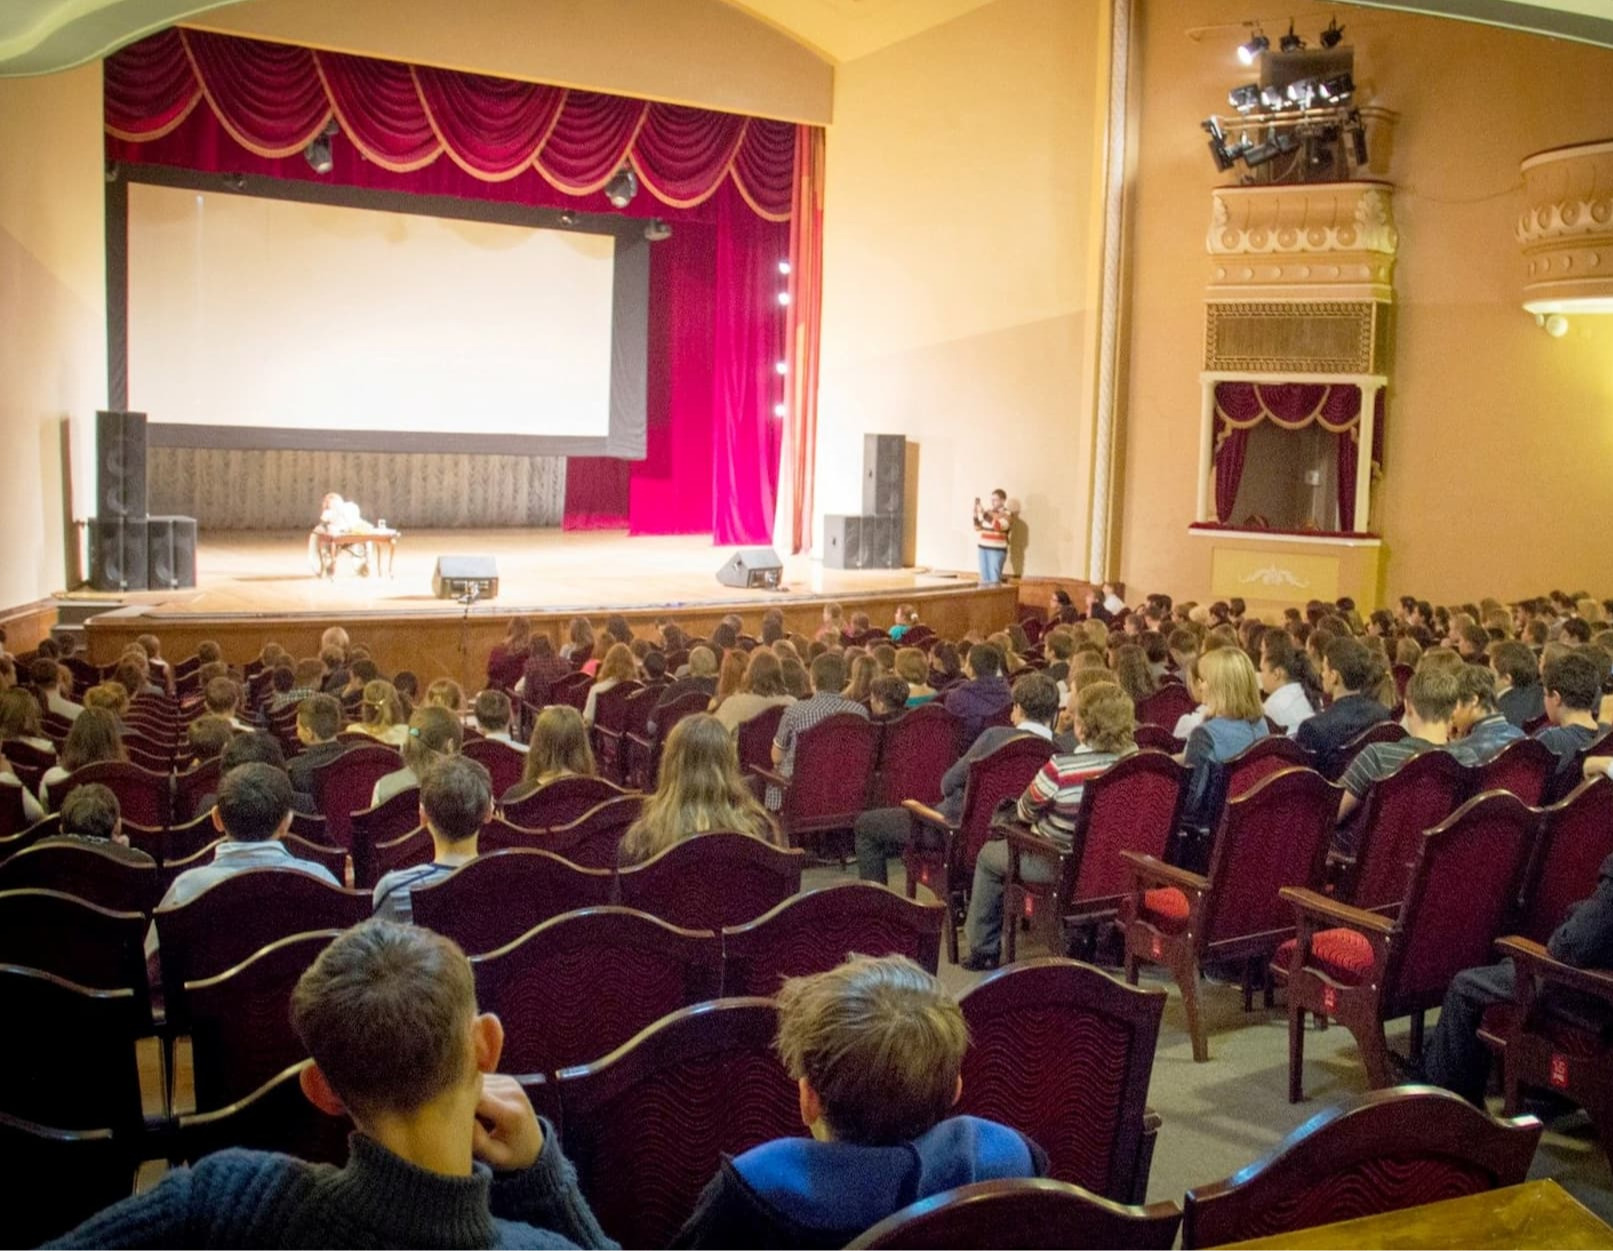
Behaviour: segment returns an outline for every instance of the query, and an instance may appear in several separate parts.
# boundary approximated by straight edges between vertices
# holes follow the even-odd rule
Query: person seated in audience
[[[811,1135],[780,1138],[723,1161],[672,1247],[839,1248],[904,1206],[955,1187],[992,1180],[1045,1175],[1048,1159],[1038,1146],[1017,1131],[986,1119],[949,1115],[962,1093],[961,1067],[970,1038],[959,1004],[934,977],[904,956],[855,956],[831,971],[785,981],[778,994],[777,1054],[799,1090],[801,1120]]]
[[[1052,742],[1060,705],[1056,684],[1041,673],[1031,672],[1020,677],[1012,687],[1011,725],[986,727],[966,751],[942,776],[941,797],[934,807],[948,822],[956,822],[963,816],[963,801],[970,765],[1012,739],[1030,733]],[[913,837],[913,820],[904,807],[869,809],[858,816],[854,824],[854,842],[860,879],[888,885],[887,858],[902,853]]]
[[[1452,715],[1452,740],[1448,747],[1450,754],[1465,766],[1474,767],[1486,764],[1511,743],[1525,737],[1524,732],[1512,724],[1499,711],[1495,697],[1495,673],[1485,664],[1468,664],[1457,674],[1458,700]]]
[[[1282,634],[1271,632],[1264,635],[1261,642],[1260,685],[1265,695],[1263,713],[1279,726],[1290,738],[1294,738],[1299,727],[1316,713],[1321,703],[1321,683],[1306,654],[1295,650]]]
[[[440,678],[433,681],[427,688],[422,706],[430,706],[444,709],[462,721],[466,715],[465,700],[463,689],[456,681],[448,678]]]
[[[58,755],[57,764],[46,769],[40,780],[38,798],[48,811],[51,805],[48,789],[55,783],[65,780],[79,769],[91,764],[128,761],[115,716],[105,709],[89,705],[74,723]]]
[[[747,654],[735,648],[725,651],[719,666],[717,688],[708,706],[707,711],[714,713],[730,698],[741,690],[747,667]]]
[[[661,710],[674,701],[693,692],[700,692],[712,698],[716,694],[718,664],[716,654],[707,646],[696,646],[689,653],[687,672],[664,687],[647,724],[648,733],[653,736],[658,730],[658,716]]]
[[[794,700],[803,700],[811,697],[812,692],[809,672],[797,655],[781,655],[780,659],[781,673],[786,691]]]
[[[1137,706],[1157,692],[1158,682],[1150,667],[1144,650],[1139,644],[1123,644],[1115,649],[1113,670],[1117,683]]]
[[[1097,683],[1083,689],[1073,702],[1074,751],[1056,752],[1033,779],[1018,801],[1017,816],[1063,851],[1070,850],[1085,784],[1137,750],[1134,704],[1122,688],[1112,683]],[[977,858],[965,927],[969,950],[962,967],[976,972],[997,966],[1003,919],[1003,899],[1009,859],[1008,844],[1003,838],[987,841]],[[1030,883],[1052,882],[1057,872],[1057,862],[1037,855],[1020,855],[1020,877]]]
[[[915,647],[897,649],[894,665],[894,675],[904,681],[908,688],[907,707],[916,707],[934,700],[938,693],[930,684],[929,663],[923,651]]]
[[[40,702],[28,688],[15,687],[0,694],[0,745],[19,743],[53,757],[56,753],[55,743],[43,733]]]
[[[375,807],[404,792],[416,789],[429,768],[442,759],[458,755],[463,745],[463,723],[448,708],[427,704],[416,709],[409,720],[406,737],[401,747],[402,767],[379,778],[375,783],[370,800],[371,807]]]
[[[823,606],[820,625],[813,637],[813,641],[837,643],[841,642],[846,631],[844,607],[837,602],[830,602]]]
[[[347,665],[346,649],[325,644],[320,650],[320,662],[325,675],[319,687],[322,692],[339,695],[347,686],[351,677]]]
[[[778,843],[777,825],[755,797],[740,770],[734,738],[716,717],[701,712],[681,719],[666,738],[656,791],[646,799],[641,815],[629,828],[620,845],[619,856],[622,865],[644,862],[684,839],[706,832],[732,831],[749,834],[769,842]]]
[[[868,705],[874,721],[886,721],[902,714],[908,706],[909,691],[908,684],[895,674],[885,674],[875,678],[871,684]]]
[[[626,644],[618,642],[612,644],[600,664],[593,683],[590,687],[582,713],[584,725],[591,729],[595,720],[598,696],[623,683],[637,681],[637,665],[630,647]]]
[[[877,666],[871,655],[859,648],[847,650],[847,681],[841,693],[845,699],[866,705],[868,700],[871,685],[878,673]]]
[[[6,757],[2,746],[0,746],[0,785],[13,786],[19,788],[24,821],[26,825],[31,825],[42,819],[46,814],[41,798],[28,790],[17,773],[15,767]]]
[[[1183,821],[1189,827],[1206,828],[1217,818],[1224,790],[1224,764],[1268,733],[1256,672],[1247,655],[1238,647],[1228,646],[1205,652],[1199,658],[1200,695],[1205,714],[1203,722],[1188,734],[1184,751],[1176,758],[1190,769]]]
[[[1570,617],[1563,621],[1557,635],[1557,640],[1575,647],[1580,646],[1590,641],[1592,631],[1589,623],[1579,617]]]
[[[1302,721],[1293,734],[1299,745],[1312,752],[1321,763],[1328,763],[1351,741],[1372,726],[1390,719],[1390,711],[1367,692],[1377,683],[1378,669],[1367,647],[1353,638],[1338,638],[1329,644],[1321,665],[1321,682],[1332,701],[1327,707]]]
[[[411,890],[437,882],[477,856],[479,832],[493,815],[492,779],[486,768],[476,761],[460,756],[444,756],[428,766],[419,785],[420,821],[431,837],[434,851],[432,862],[393,870],[382,876],[373,890],[373,905],[376,916],[402,923],[413,923]]]
[[[528,744],[515,738],[512,734],[513,711],[509,697],[501,690],[490,689],[479,692],[473,704],[472,711],[474,727],[486,739],[503,743],[524,754],[528,751]]]
[[[528,703],[541,708],[548,703],[552,685],[574,672],[568,662],[557,653],[553,643],[545,633],[532,636],[523,674],[516,685],[516,692]]]
[[[960,742],[973,743],[988,723],[1012,706],[1012,693],[1007,679],[1002,676],[1003,659],[997,649],[987,644],[977,644],[969,648],[963,672],[968,680],[948,689],[943,699],[944,706],[961,720]]]
[[[571,619],[567,629],[567,640],[560,648],[558,654],[563,660],[575,662],[579,657],[593,653],[595,647],[595,638],[592,626],[587,618],[578,616]]]
[[[740,725],[770,708],[795,703],[795,698],[786,691],[781,663],[777,655],[766,646],[759,646],[744,658],[743,675],[739,689],[718,704],[713,714],[730,732],[737,732]]]
[[[895,662],[896,648],[890,644],[881,642],[873,645],[869,648],[869,653],[874,660],[877,668],[877,676],[892,676],[895,671]]]
[[[489,688],[513,688],[523,675],[530,652],[533,635],[532,617],[520,614],[510,620],[504,639],[492,648],[487,661],[487,684]]]
[[[1412,676],[1405,691],[1405,710],[1402,723],[1408,734],[1399,740],[1369,744],[1356,755],[1340,779],[1345,792],[1340,801],[1339,824],[1346,822],[1363,801],[1373,785],[1393,773],[1414,755],[1446,745],[1450,739],[1452,717],[1460,695],[1459,671],[1440,664],[1424,664]],[[1343,851],[1348,840],[1336,835],[1335,840]]]
[[[279,1153],[237,1149],[213,1153],[190,1167],[171,1169],[154,1188],[105,1209],[51,1245],[85,1247],[210,1245],[273,1248],[311,1246],[615,1247],[594,1219],[552,1125],[535,1114],[517,1079],[496,1073],[504,1032],[496,1016],[478,1015],[472,967],[457,945],[429,930],[373,919],[338,936],[299,979],[291,999],[291,1023],[313,1061],[300,1077],[304,1096],[323,1113],[350,1116],[356,1128],[345,1167],[313,1164]]]
[[[551,782],[566,777],[595,777],[597,773],[588,733],[578,710],[568,705],[551,705],[544,708],[535,720],[522,779],[501,797],[500,804],[508,804],[524,798]]]
[[[668,678],[665,652],[650,647],[639,661],[639,674],[641,682],[647,685],[663,686],[672,679]]]
[[[871,631],[871,620],[868,613],[859,611],[851,614],[850,623],[845,632],[847,639],[859,637]]]
[[[152,680],[144,652],[134,644],[120,658],[114,671],[112,680],[124,686],[132,698],[136,696],[163,696],[166,691]]]
[[[247,764],[261,763],[289,774],[282,747],[272,735],[261,731],[233,734],[219,757],[219,782],[231,772]],[[311,794],[293,788],[293,810],[306,815],[317,815],[318,808]],[[217,797],[209,793],[196,802],[196,812],[204,812],[214,806]]]
[[[40,841],[33,846],[72,845],[91,845],[124,863],[143,866],[154,865],[155,861],[147,852],[130,847],[130,839],[123,829],[120,805],[115,793],[103,784],[91,783],[75,787],[63,801],[60,814],[60,834]]]
[[[315,771],[341,755],[348,745],[335,741],[342,724],[340,703],[334,696],[314,693],[298,705],[296,733],[303,750],[288,762],[287,767],[295,789],[302,793],[317,795],[314,780]]]
[[[813,693],[786,708],[781,718],[771,752],[776,771],[785,778],[793,777],[796,741],[802,733],[832,716],[845,713],[868,719],[870,711],[861,704],[844,698],[840,693],[845,685],[846,676],[843,658],[836,653],[826,652],[813,660],[810,671]],[[769,799],[769,807],[773,807],[776,797]]]
[[[226,719],[237,732],[249,732],[256,728],[247,722],[239,715],[242,696],[241,688],[231,677],[217,677],[208,682],[204,691],[204,705],[207,715],[217,716]]]
[[[290,706],[299,705],[308,698],[319,693],[323,683],[324,665],[318,658],[304,658],[288,669],[292,679],[285,689],[281,689],[277,669],[276,692],[269,701],[269,711],[277,713]]]
[[[1577,754],[1593,743],[1607,728],[1598,724],[1596,714],[1601,698],[1602,675],[1600,666],[1582,651],[1570,651],[1543,663],[1541,683],[1544,691],[1544,708],[1550,724],[1536,733],[1535,737],[1559,757],[1559,773],[1573,768]]]
[[[200,764],[220,756],[237,732],[229,720],[221,716],[204,715],[191,722],[187,728],[187,743],[193,762]]]
[[[402,714],[397,694],[391,683],[378,679],[366,684],[363,690],[359,721],[347,725],[346,732],[363,734],[387,745],[400,748],[408,736],[408,726]]]
[[[69,721],[74,720],[82,710],[82,706],[63,695],[64,686],[70,696],[73,688],[71,672],[52,658],[39,656],[27,668],[29,684],[40,707],[45,713],[57,715]]]
[[[889,638],[894,642],[899,642],[907,632],[919,624],[919,614],[916,606],[910,603],[898,604],[894,612],[892,625],[888,631]]]
[[[946,640],[940,640],[930,651],[929,662],[936,679],[932,684],[939,690],[948,688],[963,678],[963,666],[957,646]]]

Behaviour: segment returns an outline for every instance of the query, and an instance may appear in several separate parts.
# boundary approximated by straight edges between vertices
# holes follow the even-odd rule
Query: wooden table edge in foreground
[[[1548,1249],[1559,1251],[1613,1247],[1613,1226],[1607,1225],[1553,1180],[1546,1179],[1425,1205],[1232,1244],[1235,1248],[1371,1248],[1400,1249],[1489,1248]]]

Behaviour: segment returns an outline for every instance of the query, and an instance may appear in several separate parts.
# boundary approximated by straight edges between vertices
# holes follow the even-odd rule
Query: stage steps
[[[86,622],[92,617],[123,608],[127,602],[121,595],[104,593],[69,592],[56,595],[57,622],[50,633],[70,652],[85,650],[87,646]]]

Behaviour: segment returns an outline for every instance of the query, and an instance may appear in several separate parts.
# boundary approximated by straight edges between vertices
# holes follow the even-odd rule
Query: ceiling
[[[3,0],[0,4],[0,77],[46,73],[91,61],[153,31],[234,0]],[[993,0],[725,0],[729,4],[782,31],[836,63],[856,59],[968,13]],[[1358,4],[1468,19],[1613,47],[1613,0],[1347,0]]]

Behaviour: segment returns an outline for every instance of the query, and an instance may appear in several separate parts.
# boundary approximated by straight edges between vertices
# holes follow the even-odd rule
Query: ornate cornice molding
[[[1523,206],[1515,231],[1526,261],[1524,307],[1536,312],[1613,311],[1613,139],[1553,150],[1527,158],[1522,164]]]
[[[1344,182],[1213,189],[1207,248],[1212,260],[1211,297],[1309,301],[1335,299],[1391,300],[1398,233],[1394,221],[1391,185],[1377,182]]]

